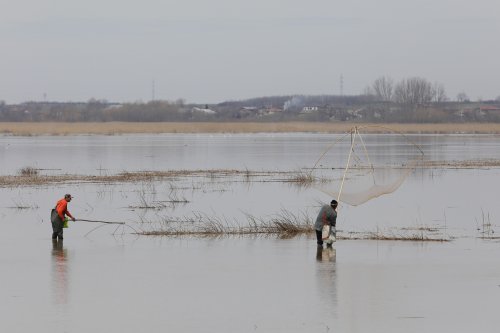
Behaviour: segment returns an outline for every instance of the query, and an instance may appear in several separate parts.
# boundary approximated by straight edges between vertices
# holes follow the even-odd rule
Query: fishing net
[[[406,179],[415,169],[423,158],[423,153],[420,147],[412,142],[408,137],[400,133],[370,135],[362,133],[362,128],[355,127],[349,132],[337,138],[324,152],[316,162],[311,172],[316,188],[341,202],[354,206],[360,205],[374,198],[396,191]]]

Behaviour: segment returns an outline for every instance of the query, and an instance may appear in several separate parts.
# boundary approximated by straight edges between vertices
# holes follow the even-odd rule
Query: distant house
[[[320,110],[318,106],[304,106],[302,109],[301,113],[309,113]]]
[[[259,109],[256,107],[241,107],[235,112],[234,116],[237,118],[249,118],[254,117],[259,114],[258,113]]]
[[[486,118],[494,117],[496,118],[500,117],[500,106],[496,105],[482,105],[475,109],[476,118],[479,120],[482,120]]]
[[[474,116],[474,114],[475,110],[472,108],[462,108],[453,113],[456,116],[460,118],[469,117],[469,118]]]
[[[260,114],[258,115],[270,115],[282,112],[283,111],[281,108],[271,107],[264,107],[266,108],[259,109],[258,113]]]
[[[192,111],[195,112],[207,114],[216,114],[216,111],[206,108],[203,108],[193,107]]]
[[[361,112],[363,111],[363,108],[359,108],[361,109],[349,110],[347,110],[347,113],[353,118],[363,118],[363,116]]]
[[[119,109],[123,107],[123,105],[119,103],[112,103],[108,104],[104,110],[110,110]]]
[[[453,115],[457,117],[461,120],[468,121],[473,121],[484,120],[488,112],[490,114],[495,112],[483,110],[481,107],[472,108],[474,107],[470,107],[468,108],[463,108],[453,113]]]
[[[283,109],[275,107],[271,107],[266,109],[269,115],[270,114],[271,114],[283,112]]]
[[[484,106],[480,106],[480,111],[485,112],[492,112],[490,111],[496,112],[500,111],[500,106],[494,105],[482,105]]]

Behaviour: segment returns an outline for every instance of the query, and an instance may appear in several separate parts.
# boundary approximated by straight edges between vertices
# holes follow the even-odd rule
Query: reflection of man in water
[[[338,277],[336,259],[336,250],[332,247],[327,247],[317,246],[316,258],[317,262],[315,266],[316,284],[316,292],[319,306],[314,310],[314,312],[318,318],[323,318],[325,325],[331,328],[338,327],[339,308],[338,305],[339,303],[337,289]],[[333,332],[337,330],[333,329],[330,331]]]
[[[317,261],[330,262],[335,262],[336,260],[336,251],[334,248],[330,247],[323,248],[323,247],[318,246],[317,249],[316,257]]]
[[[55,298],[56,303],[61,304],[66,304],[68,295],[68,276],[67,257],[67,253],[63,246],[63,241],[53,240],[52,253],[52,278],[53,294]]]
[[[337,214],[336,209],[339,203],[335,200],[332,200],[330,205],[323,205],[317,217],[315,224],[315,228],[317,239],[317,245],[322,247],[323,243],[322,232],[323,226],[327,225],[331,225],[331,230],[335,237],[336,231],[336,224]]]
[[[57,239],[62,240],[63,238],[63,229],[65,216],[70,217],[75,222],[75,218],[71,214],[67,208],[68,203],[72,200],[72,196],[70,194],[66,194],[63,198],[58,201],[55,207],[51,212],[51,221],[53,230],[52,237],[53,240]]]

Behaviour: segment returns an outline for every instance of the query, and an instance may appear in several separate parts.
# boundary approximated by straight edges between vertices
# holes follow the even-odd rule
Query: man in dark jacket
[[[52,237],[53,241],[57,239],[62,240],[63,238],[63,229],[65,216],[69,217],[74,221],[76,220],[67,209],[67,204],[72,200],[72,196],[70,194],[66,194],[63,198],[58,201],[55,207],[51,212],[51,221],[53,230]]]
[[[324,225],[330,225],[331,229],[331,234],[332,232],[335,237],[336,233],[336,224],[337,214],[336,209],[339,203],[335,200],[332,200],[330,205],[323,205],[317,217],[315,224],[315,228],[317,239],[317,245],[322,247],[323,243],[322,230]]]

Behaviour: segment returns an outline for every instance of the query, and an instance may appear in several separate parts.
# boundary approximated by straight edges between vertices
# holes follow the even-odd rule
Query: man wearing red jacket
[[[53,230],[52,237],[53,241],[57,239],[62,240],[63,238],[63,228],[65,216],[69,217],[74,221],[76,220],[67,209],[67,204],[72,200],[72,196],[70,194],[66,194],[63,198],[58,201],[55,207],[51,212],[51,221]]]

